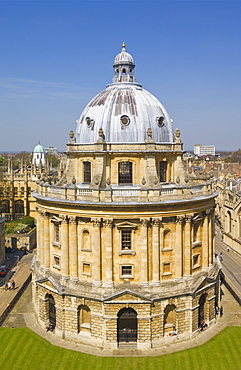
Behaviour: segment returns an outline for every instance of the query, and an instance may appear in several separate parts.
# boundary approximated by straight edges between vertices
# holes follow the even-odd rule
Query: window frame
[[[134,277],[134,265],[132,264],[128,264],[124,263],[126,264],[121,264],[120,267],[120,278],[123,279],[133,279]],[[123,273],[124,271],[124,269],[129,269],[130,273],[129,274],[125,273]]]
[[[88,184],[90,184],[92,179],[91,172],[92,168],[91,163],[90,161],[83,161],[83,183]]]
[[[118,185],[133,185],[133,163],[130,161],[122,161],[118,162]],[[125,170],[129,170],[128,173],[124,174]]]

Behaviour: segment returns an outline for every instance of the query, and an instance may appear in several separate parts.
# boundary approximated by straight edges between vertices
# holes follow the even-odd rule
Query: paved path
[[[241,256],[230,249],[228,253],[227,249],[227,245],[223,243],[221,230],[217,226],[216,229],[216,251],[219,255],[220,258],[220,252],[222,252],[222,270],[224,277],[227,282],[238,296],[241,303]]]
[[[32,260],[33,254],[29,254],[22,257],[20,261],[15,267],[12,271],[12,277],[10,281],[15,280],[15,290],[5,290],[5,285],[1,286],[0,291],[0,325],[11,310],[14,305],[18,300],[29,281],[30,281],[31,277],[30,265]]]

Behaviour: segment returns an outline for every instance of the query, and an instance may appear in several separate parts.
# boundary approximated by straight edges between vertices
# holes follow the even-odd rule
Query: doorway
[[[137,342],[137,314],[135,310],[131,308],[124,308],[119,311],[118,315],[117,324],[117,337],[118,343],[123,342],[121,343],[126,342],[126,343],[131,342]]]

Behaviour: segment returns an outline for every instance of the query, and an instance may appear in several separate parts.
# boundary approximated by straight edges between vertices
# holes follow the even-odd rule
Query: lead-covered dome
[[[173,142],[173,131],[170,118],[164,106],[149,92],[143,89],[141,85],[136,83],[134,72],[135,65],[132,57],[125,49],[125,45],[122,45],[122,52],[116,56],[114,63],[114,75],[112,84],[108,85],[105,90],[101,92],[91,100],[82,113],[77,123],[76,136],[76,143],[91,144],[97,142],[99,136],[98,132],[101,127],[104,132],[104,138],[106,142],[117,143],[143,143],[147,138],[147,131],[150,127],[152,131],[152,139],[156,142]]]

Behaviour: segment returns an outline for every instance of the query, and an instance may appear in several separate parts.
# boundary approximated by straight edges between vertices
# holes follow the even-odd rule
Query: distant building
[[[53,147],[54,146],[50,146],[46,148],[45,149],[45,154],[56,155],[58,154],[58,152],[57,148]]]
[[[215,146],[213,145],[205,145],[195,144],[194,147],[194,154],[198,156],[212,155],[215,156]]]
[[[51,182],[54,182],[54,178],[52,170],[52,164],[47,161],[45,162],[45,152],[43,146],[39,144],[33,150],[32,164],[22,160],[18,169],[13,170],[12,160],[8,159],[8,163],[6,167],[1,167],[0,178],[0,212],[7,220],[16,219],[20,219],[27,215],[35,217],[36,213],[35,206],[35,198],[32,197],[32,192],[36,190],[36,181],[38,180],[45,181],[45,171],[52,174]]]
[[[34,165],[39,166],[41,164],[43,167],[45,163],[45,151],[43,147],[39,142],[35,147],[33,151],[32,162],[32,164],[36,164]]]

